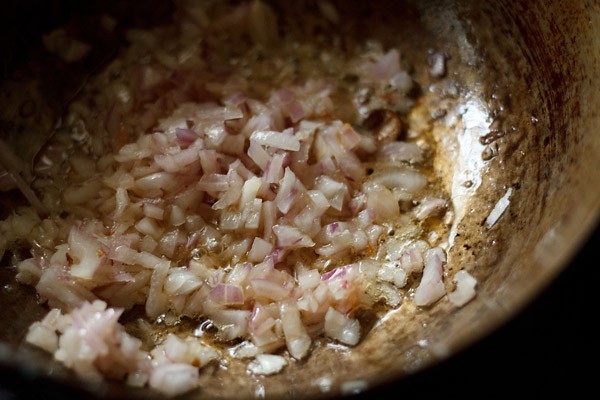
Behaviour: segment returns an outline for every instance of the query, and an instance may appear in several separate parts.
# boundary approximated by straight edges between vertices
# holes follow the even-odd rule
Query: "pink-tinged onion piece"
[[[438,215],[444,211],[447,207],[447,203],[445,199],[437,198],[427,198],[421,202],[415,211],[415,215],[418,220],[424,220],[431,217]]]
[[[399,53],[396,49],[392,49],[374,62],[370,61],[365,65],[366,74],[366,78],[374,82],[385,82],[390,80],[395,75],[400,72]]]
[[[298,308],[294,301],[280,302],[280,310],[282,326],[286,340],[288,350],[293,357],[300,360],[306,356],[310,347],[312,341],[306,330],[305,326],[302,322]]]
[[[399,167],[390,167],[377,172],[371,176],[371,180],[376,183],[380,184],[390,189],[405,192],[412,194],[422,189],[426,186],[427,182],[426,178],[423,175],[409,167],[397,166]]]
[[[220,304],[225,305],[240,305],[244,303],[244,297],[243,292],[241,287],[237,285],[225,284],[219,284],[213,288],[209,294],[208,298],[213,301]]]
[[[248,260],[252,262],[262,262],[273,249],[273,245],[269,242],[257,236],[254,240],[250,250],[248,254]]]
[[[268,307],[259,302],[256,302],[249,320],[249,330],[253,344],[259,347],[263,347],[278,346],[282,343],[280,335],[278,331],[278,321],[271,311]]]
[[[179,267],[170,269],[169,274],[164,285],[164,290],[170,295],[186,295],[191,293],[201,287],[204,283],[193,272],[186,268]]]
[[[446,259],[445,255],[442,249],[438,247],[426,250],[424,257],[425,267],[424,265],[423,275],[414,295],[414,301],[417,306],[427,306],[432,304],[446,294],[445,286],[442,280],[443,272],[443,263]]]
[[[177,139],[179,144],[185,147],[189,146],[193,143],[199,138],[198,134],[190,129],[178,128],[175,129]]]
[[[248,371],[256,375],[271,375],[279,372],[288,364],[284,357],[278,355],[268,354],[258,354],[252,362],[248,364]]]
[[[306,116],[307,112],[305,108],[300,101],[297,100],[295,94],[292,90],[288,89],[280,89],[275,91],[274,95],[275,100],[281,105],[281,107],[290,119],[295,123],[301,120]]]
[[[100,380],[102,375],[122,380],[127,374],[150,368],[147,353],[141,349],[141,341],[127,334],[122,325],[118,324],[118,320],[123,310],[110,308],[103,301],[97,300],[91,303],[82,301],[81,306],[72,310],[69,314],[62,315],[58,310],[53,310],[39,323],[33,326],[26,339],[31,343],[53,352],[55,359],[74,369],[81,378],[96,381]],[[40,337],[41,329],[53,330],[54,335],[47,338]],[[58,334],[58,343],[55,341]]]
[[[282,225],[273,225],[273,231],[277,238],[277,242],[279,247],[290,248],[313,247],[315,244],[311,238],[307,235],[301,232],[299,229],[292,226]]]
[[[250,144],[247,153],[250,158],[254,161],[254,163],[264,171],[269,163],[271,157],[265,149],[260,144],[255,141],[250,141]]]

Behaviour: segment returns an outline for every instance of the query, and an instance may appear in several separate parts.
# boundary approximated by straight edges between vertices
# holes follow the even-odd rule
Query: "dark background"
[[[565,394],[570,398],[590,398],[600,381],[598,364],[600,344],[595,326],[600,315],[597,308],[600,304],[598,285],[600,281],[598,250],[600,246],[600,230],[597,230],[588,240],[569,266],[544,290],[540,296],[513,319],[496,331],[454,357],[428,370],[400,382],[385,385],[358,395],[355,399],[406,399],[441,395],[447,398],[509,398],[529,396],[535,399]],[[20,376],[9,371],[0,371],[0,400],[17,400],[34,398],[40,400],[84,399],[74,393],[66,394],[49,383],[24,381]]]

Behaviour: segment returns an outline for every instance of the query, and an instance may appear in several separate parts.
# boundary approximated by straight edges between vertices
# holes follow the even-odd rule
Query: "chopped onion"
[[[271,242],[265,240],[259,237],[256,237],[253,242],[252,246],[248,254],[248,259],[252,262],[262,262],[266,257],[273,249]]]
[[[390,189],[396,189],[410,193],[414,193],[426,186],[427,182],[426,178],[418,172],[408,167],[397,166],[397,167],[389,168],[378,172],[372,175],[370,179],[371,181],[385,186]]]
[[[268,354],[258,354],[253,361],[248,364],[248,371],[253,374],[260,375],[271,375],[279,372],[288,364],[284,357],[278,355]]]
[[[58,348],[59,345],[58,336],[54,329],[45,325],[45,324],[35,321],[29,328],[25,340],[29,343],[42,349],[50,353],[54,353]]]
[[[425,254],[425,264],[422,277],[420,283],[415,292],[414,299],[416,305],[421,306],[426,306],[430,305],[445,295],[446,292],[444,284],[442,280],[443,271],[442,264],[445,260],[445,255],[442,249],[438,247],[429,250]]]
[[[101,243],[91,235],[77,227],[73,227],[70,231],[68,240],[69,246],[69,253],[73,260],[71,268],[71,275],[84,279],[92,279],[96,271],[104,261],[106,251]]]
[[[314,243],[310,237],[304,234],[297,228],[291,226],[281,225],[273,225],[273,231],[277,239],[278,246],[288,248],[314,247]]]
[[[510,203],[510,197],[512,194],[512,186],[506,192],[498,201],[494,206],[490,213],[486,219],[486,225],[488,229],[494,226],[497,221],[508,207]]]
[[[476,279],[470,274],[464,270],[459,270],[455,275],[453,279],[456,284],[456,289],[452,292],[448,293],[448,299],[454,304],[459,307],[461,307],[467,303],[476,296],[475,287],[477,283]]]
[[[282,132],[272,131],[256,131],[251,134],[250,139],[251,143],[253,141],[260,145],[267,146],[284,150],[297,151],[300,149],[300,141],[288,130]]]
[[[211,174],[207,175],[203,175],[201,179],[199,180],[197,185],[198,189],[208,192],[218,192],[227,190],[229,187],[229,178],[227,174]]]
[[[400,71],[399,58],[399,53],[396,49],[392,49],[384,55],[375,63],[371,65],[368,71],[371,77],[375,81],[388,81],[396,74]]]
[[[291,285],[286,285],[275,282],[271,280],[265,279],[253,279],[249,281],[254,293],[254,295],[259,298],[264,298],[277,301],[282,300],[288,297],[292,289]]]
[[[244,297],[242,289],[239,285],[223,284],[220,283],[211,290],[208,297],[210,300],[223,305],[240,305],[244,303]]]
[[[186,268],[179,267],[170,270],[163,289],[169,294],[174,295],[185,295],[191,293],[201,287],[203,283],[193,272]]]
[[[149,386],[166,395],[172,397],[189,391],[197,387],[199,374],[198,368],[188,364],[179,363],[160,365],[154,368],[153,367],[149,380]]]
[[[262,0],[224,8],[223,16],[212,15],[213,7],[181,3],[181,30],[131,30],[127,35],[134,50],[122,52],[123,59],[104,70],[71,106],[59,133],[44,150],[31,187],[26,169],[12,153],[0,162],[0,189],[20,189],[34,206],[17,210],[0,223],[0,256],[5,258],[23,242],[30,245],[32,258],[17,263],[17,281],[35,286],[41,301],[57,309],[31,327],[25,340],[54,354],[55,358],[85,377],[126,379],[129,384],[153,388],[170,397],[196,388],[200,383],[198,369],[229,354],[236,358],[252,358],[247,372],[264,376],[282,371],[290,357],[299,361],[308,357],[313,343],[323,336],[352,347],[361,340],[361,327],[355,313],[380,301],[392,308],[412,299],[399,288],[416,287],[412,301],[419,306],[431,305],[445,295],[442,247],[433,248],[421,238],[445,244],[443,236],[423,230],[439,224],[420,223],[448,211],[444,224],[454,215],[443,191],[427,187],[431,163],[423,163],[432,138],[411,137],[416,143],[398,142],[398,115],[408,115],[414,100],[407,94],[414,81],[401,67],[399,50],[375,42],[346,49],[350,53],[340,54],[339,45],[318,53],[308,75],[302,59],[289,64],[290,53],[313,54],[314,44],[284,42],[274,47],[279,38],[275,11]],[[146,317],[166,326],[176,325],[182,316],[206,321],[193,332],[197,337],[169,334],[148,353],[140,349],[141,342],[125,333],[118,321],[121,311],[144,306]],[[474,296],[475,280],[461,271],[455,275],[456,290],[447,297],[458,306]],[[365,119],[376,110],[395,115],[391,138],[373,131]],[[319,5],[327,30],[339,22],[336,10],[328,2]],[[221,351],[204,344],[206,325],[217,329],[209,336],[229,348]],[[341,76],[356,76],[357,82],[338,87],[331,72],[339,68]],[[486,221],[491,228],[505,209],[499,202]],[[140,332],[150,334],[150,323],[138,320]],[[239,44],[249,37],[252,42],[247,52]],[[37,199],[32,190],[44,190],[44,199]],[[272,354],[287,348],[286,358]],[[222,37],[233,42],[221,47]]]
[[[325,316],[325,322],[324,329],[326,335],[344,344],[355,346],[358,342],[360,338],[360,325],[357,320],[349,318],[333,308],[329,308]]]
[[[415,215],[417,219],[422,220],[429,218],[436,215],[442,212],[447,206],[446,200],[438,198],[429,198],[420,203],[415,211]]]
[[[392,162],[399,162],[420,163],[423,159],[423,153],[419,146],[416,143],[399,141],[393,141],[381,144],[381,145],[377,151],[377,156],[378,160]]]
[[[285,337],[288,350],[293,357],[300,360],[306,356],[310,347],[312,341],[301,319],[300,313],[296,304],[292,301],[288,301],[280,303],[280,310],[282,326]]]
[[[400,214],[400,210],[398,200],[389,189],[379,184],[369,185],[365,191],[367,195],[366,205],[374,214],[374,218],[375,222],[382,223],[398,217]]]

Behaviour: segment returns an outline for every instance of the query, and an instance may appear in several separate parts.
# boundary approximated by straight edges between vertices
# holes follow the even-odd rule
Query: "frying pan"
[[[415,71],[427,70],[427,51],[443,51],[448,57],[448,76],[444,82],[455,85],[444,112],[457,116],[451,127],[445,118],[431,120],[431,133],[437,144],[435,166],[452,198],[458,221],[454,243],[447,256],[450,272],[464,267],[478,279],[476,299],[459,309],[443,301],[426,310],[390,313],[383,322],[376,324],[361,343],[349,352],[325,346],[314,352],[306,362],[290,365],[283,373],[265,378],[249,378],[242,366],[232,366],[226,371],[217,370],[204,377],[200,391],[189,394],[189,398],[253,398],[259,389],[269,398],[321,398],[345,396],[343,382],[360,382],[366,389],[396,382],[400,391],[402,382],[462,353],[519,316],[565,269],[572,268],[575,258],[596,227],[600,202],[600,137],[597,133],[600,126],[600,3],[592,1],[480,1],[417,0],[389,2],[333,2],[343,15],[343,21],[380,37],[386,43],[396,45],[412,62]],[[119,28],[111,36],[93,34],[93,19],[105,12],[117,16],[120,26],[147,26],[161,22],[171,7],[168,2],[152,1],[142,8],[132,2],[100,2],[50,1],[43,4],[24,0],[2,4],[3,105],[6,111],[0,120],[1,134],[26,158],[44,138],[30,133],[35,129],[47,132],[86,78],[109,60],[122,40]],[[28,324],[42,317],[46,310],[36,302],[31,289],[13,283],[14,271],[3,262],[0,272],[0,370],[18,378],[25,385],[50,381],[59,393],[107,398],[161,398],[155,393],[108,382],[90,388],[46,355],[22,343]],[[82,63],[62,65],[41,50],[39,34],[66,22],[75,25],[94,44],[91,56]],[[20,98],[14,94],[36,78],[43,89],[33,112],[7,116],[6,105]],[[509,205],[494,224],[489,224],[489,215],[502,197]],[[314,383],[317,377],[330,376],[333,384],[326,390]],[[1,199],[4,211],[15,205],[14,196],[7,192]],[[306,1],[295,6],[314,10],[314,4]],[[432,82],[422,77],[421,88],[431,88]]]

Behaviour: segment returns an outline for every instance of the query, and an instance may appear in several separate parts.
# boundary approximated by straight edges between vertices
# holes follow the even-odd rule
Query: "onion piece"
[[[267,151],[260,144],[255,141],[251,140],[249,146],[247,153],[250,158],[254,161],[254,163],[264,171],[266,168],[271,158]]]
[[[492,228],[499,219],[510,204],[510,198],[512,194],[512,187],[510,187],[494,206],[490,213],[486,219],[486,225],[488,229]]]
[[[219,192],[227,190],[229,187],[229,178],[227,174],[204,174],[200,179],[197,184],[198,189],[208,192]]]
[[[288,364],[284,357],[278,355],[268,354],[258,354],[253,361],[249,363],[247,368],[250,373],[257,375],[271,375],[279,372]]]
[[[348,195],[348,187],[343,183],[337,181],[330,177],[326,175],[322,175],[317,178],[315,182],[315,190],[319,191],[326,197],[329,202],[329,205],[340,212]]]
[[[175,131],[178,143],[183,146],[186,147],[190,145],[196,141],[200,137],[197,133],[190,129],[184,128],[176,128]]]
[[[443,272],[442,262],[445,262],[445,255],[442,249],[438,247],[427,250],[424,257],[425,263],[423,275],[414,295],[414,301],[417,306],[427,306],[432,304],[438,300],[446,294],[445,286],[442,280]]]
[[[282,327],[285,337],[288,350],[292,356],[297,359],[302,359],[307,355],[312,341],[301,319],[300,313],[297,306],[294,301],[288,301],[280,302],[280,311]]]
[[[399,53],[397,49],[392,49],[380,57],[375,63],[371,63],[367,65],[367,69],[368,77],[374,82],[385,82],[389,80],[400,71],[399,57]]]
[[[297,137],[296,137],[288,129],[282,132],[272,131],[254,131],[250,137],[250,141],[265,146],[291,151],[298,151],[300,148],[300,143]]]
[[[447,206],[447,203],[445,199],[437,198],[427,198],[421,202],[415,211],[415,217],[419,220],[424,220],[431,217],[439,214],[443,212]]]
[[[209,307],[207,314],[218,328],[219,330],[218,334],[220,340],[229,341],[239,338],[245,337],[248,333],[248,323],[251,315],[250,311],[245,310],[217,308],[210,309]]]
[[[208,298],[210,300],[223,305],[239,305],[244,304],[244,295],[241,287],[237,285],[218,283],[210,292]]]
[[[169,303],[168,298],[164,292],[163,288],[170,268],[171,263],[169,261],[165,261],[155,266],[151,277],[148,295],[145,306],[146,313],[151,318],[156,318],[160,315],[168,311]]]
[[[228,352],[230,356],[236,359],[253,358],[260,354],[260,349],[252,343],[248,341],[244,341],[235,346],[228,349]]]
[[[283,162],[284,158],[283,154],[278,153],[273,156],[266,164],[264,170],[263,180],[267,183],[278,183],[284,174]]]
[[[360,323],[355,319],[349,318],[335,309],[330,307],[325,316],[325,320],[324,329],[327,336],[340,342],[354,347],[360,341]]]
[[[313,247],[315,244],[311,238],[307,235],[302,233],[299,229],[292,226],[282,225],[278,224],[273,226],[273,231],[277,239],[277,243],[279,247],[290,248]]]
[[[170,269],[168,276],[165,282],[164,289],[169,295],[186,295],[196,290],[204,284],[193,272],[186,268],[180,267]]]
[[[106,251],[101,243],[90,234],[78,227],[74,227],[70,230],[68,239],[69,247],[69,254],[73,260],[71,267],[71,275],[80,278],[88,280],[92,279],[96,271],[105,259]]]
[[[248,254],[248,260],[252,262],[262,262],[266,257],[273,249],[273,245],[269,242],[257,236],[254,240],[250,250]]]
[[[404,192],[414,193],[422,189],[426,186],[427,182],[426,178],[423,175],[409,167],[397,166],[399,167],[392,167],[378,171],[370,176],[370,181],[383,185],[390,189],[397,189]]]
[[[460,270],[454,276],[453,280],[456,284],[456,289],[452,292],[448,293],[448,298],[455,306],[461,307],[467,303],[475,297],[476,293],[475,288],[477,281],[474,277],[465,270]]]
[[[307,114],[306,110],[302,103],[296,99],[296,95],[292,90],[286,89],[280,89],[274,92],[275,99],[280,103],[282,108],[289,117],[293,123],[295,123],[302,120]]]
[[[391,191],[382,185],[376,184],[369,184],[364,186],[363,192],[367,193],[366,207],[374,213],[374,220],[378,223],[384,223],[398,217],[400,214],[400,207],[397,199]]]
[[[285,214],[290,210],[299,196],[300,190],[304,189],[301,184],[297,179],[293,171],[289,167],[285,167],[284,177],[280,180],[279,188],[274,201],[280,211]]]
[[[442,52],[437,51],[429,54],[427,58],[427,63],[429,68],[428,71],[431,77],[438,79],[444,77],[446,74],[446,55]]]
[[[54,329],[41,322],[36,321],[29,327],[25,339],[25,341],[50,353],[54,353],[58,349],[59,345],[58,335]]]
[[[354,149],[361,143],[363,139],[361,135],[348,123],[344,123],[339,130],[339,139],[342,145],[345,149],[349,151]]]
[[[256,346],[261,347],[277,345],[280,341],[279,333],[275,332],[277,324],[277,322],[271,314],[269,309],[264,305],[259,302],[256,302],[250,317],[249,326],[252,341]]]
[[[250,284],[254,292],[254,296],[257,298],[263,298],[271,300],[278,301],[286,299],[289,295],[292,289],[291,285],[287,285],[283,284],[267,279],[251,279]]]
[[[182,363],[175,363],[173,364],[159,365],[152,369],[149,380],[149,386],[170,397],[173,397],[191,390],[199,386],[199,372],[198,368],[188,364]]]
[[[215,150],[211,149],[199,149],[199,158],[202,169],[205,175],[219,174],[221,172],[221,168],[219,164],[219,154]]]
[[[419,146],[416,143],[399,141],[393,141],[391,142],[383,143],[377,151],[377,159],[381,161],[396,162],[400,162],[419,163],[423,161],[423,153]]]

